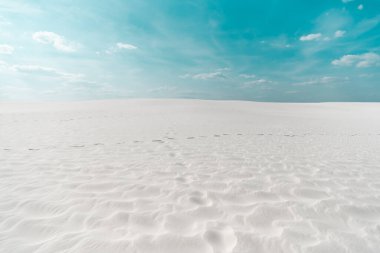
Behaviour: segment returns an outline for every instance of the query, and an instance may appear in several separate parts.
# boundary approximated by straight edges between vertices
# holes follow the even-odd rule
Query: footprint
[[[215,134],[214,137],[220,137],[220,135]]]
[[[207,206],[211,204],[212,202],[206,198],[201,197],[197,196],[190,196],[188,199],[189,202],[195,205],[202,206]]]
[[[158,139],[156,140],[152,140],[152,142],[159,143],[164,143],[164,141]]]
[[[40,149],[30,148],[27,150],[34,151],[36,151]]]
[[[79,148],[86,147],[83,145],[73,145],[70,147]]]
[[[175,182],[176,181],[180,183],[186,184],[190,182],[191,181],[187,178],[183,176],[178,176],[175,178]]]
[[[187,139],[194,139],[196,137],[187,137]]]
[[[302,198],[311,199],[323,199],[328,198],[328,195],[325,191],[313,189],[311,188],[297,188],[293,190],[293,194],[298,197]]]
[[[4,150],[9,151],[12,149],[6,148],[2,149]]]
[[[225,253],[229,253],[233,252],[234,249],[237,244],[237,238],[233,229],[229,226],[222,224],[210,224],[209,223],[208,228],[204,234],[204,237],[207,242],[213,247],[215,253],[216,252]]]
[[[94,146],[103,145],[105,144],[102,143],[97,143],[93,144]]]

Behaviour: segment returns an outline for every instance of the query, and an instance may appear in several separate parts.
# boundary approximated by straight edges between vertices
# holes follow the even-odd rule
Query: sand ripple
[[[328,252],[380,252],[380,135],[375,121],[369,129],[357,123],[357,117],[365,117],[359,113],[354,117],[347,114],[336,121],[330,111],[335,107],[324,109],[324,105],[314,106],[319,116],[312,116],[295,105],[289,109],[287,116],[280,116],[277,109],[269,105],[254,110],[240,104],[216,105],[211,109],[204,105],[193,112],[193,107],[173,107],[157,104],[163,114],[157,115],[141,102],[143,109],[116,109],[61,112],[54,115],[49,112],[1,115],[2,122],[0,150],[0,252],[13,253],[77,253],[131,252],[174,253]]]

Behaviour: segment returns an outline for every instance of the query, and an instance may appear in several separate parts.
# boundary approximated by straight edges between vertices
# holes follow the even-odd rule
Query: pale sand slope
[[[128,101],[105,101],[59,104],[22,104],[0,103],[0,252],[50,253],[108,253],[131,252],[215,253],[340,252],[380,253],[380,104],[343,104],[335,103],[313,104],[281,104],[241,102],[184,100],[132,100]]]

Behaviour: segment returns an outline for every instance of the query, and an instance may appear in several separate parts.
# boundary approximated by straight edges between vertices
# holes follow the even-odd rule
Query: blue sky
[[[234,0],[165,0],[159,1],[121,0],[94,1],[90,0],[0,0],[0,100],[76,100],[126,98],[186,98],[302,102],[329,101],[380,101],[380,0]]]

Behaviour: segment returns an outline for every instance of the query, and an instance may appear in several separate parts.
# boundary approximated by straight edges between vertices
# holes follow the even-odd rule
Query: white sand
[[[346,252],[380,252],[380,104],[331,103],[317,104],[283,104],[186,100],[132,100],[128,101],[105,101],[59,104],[30,104],[0,103],[0,252],[9,253],[59,253],[180,252],[209,253]]]

